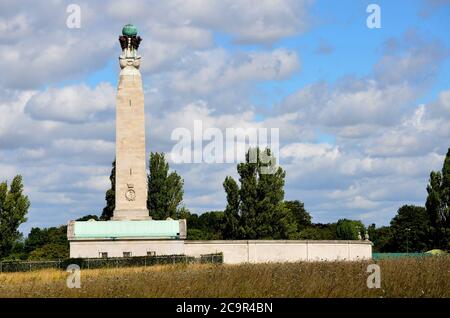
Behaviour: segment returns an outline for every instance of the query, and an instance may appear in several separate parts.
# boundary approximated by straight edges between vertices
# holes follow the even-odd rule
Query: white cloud
[[[62,151],[68,155],[79,154],[85,154],[87,153],[99,155],[106,154],[111,155],[114,151],[115,147],[115,143],[102,140],[96,140],[74,139],[58,139],[53,142],[53,147],[58,150]]]
[[[340,155],[339,149],[329,144],[295,143],[291,143],[281,149],[281,155],[284,157],[290,157],[296,160],[301,160],[309,158],[316,158],[318,157],[327,159],[333,161],[337,159]]]
[[[100,175],[102,176],[92,176],[85,179],[79,181],[74,184],[74,187],[86,190],[91,190],[100,193],[110,188],[110,182],[109,177],[105,175]]]
[[[177,91],[186,93],[207,94],[232,87],[237,83],[245,84],[251,81],[273,80],[286,79],[299,69],[300,65],[297,54],[291,51],[278,49],[271,52],[263,52],[243,53],[231,55],[224,50],[219,50],[196,52],[195,54],[185,58],[184,63],[190,67],[182,68],[178,72],[174,72],[170,79],[173,88]]]
[[[109,60],[115,59],[114,48],[118,45],[116,40],[111,40],[120,33],[120,27],[115,31],[106,26],[126,24],[132,16],[133,22],[138,25],[143,40],[143,51],[155,54],[155,60],[148,60],[147,66],[143,65],[144,71],[159,71],[169,66],[169,62],[181,59],[189,49],[205,49],[213,46],[213,33],[217,32],[231,36],[234,41],[270,45],[284,37],[298,34],[304,31],[310,23],[308,11],[313,0],[268,0],[225,1],[215,2],[200,0],[175,0],[173,1],[132,1],[125,4],[121,1],[103,2],[80,1],[82,27],[78,29],[70,29],[66,27],[67,12],[65,7],[70,3],[63,1],[53,1],[43,6],[36,3],[4,2],[0,10],[4,15],[0,20],[0,33],[8,35],[0,44],[0,67],[8,76],[2,78],[0,83],[9,88],[35,88],[65,80],[79,79],[93,71],[102,69]],[[21,8],[19,14],[12,8]],[[14,49],[8,46],[14,41]]]
[[[385,41],[384,54],[374,66],[371,73],[362,77],[347,76],[339,79],[333,84],[322,82],[310,84],[296,91],[282,101],[278,108],[279,113],[296,113],[302,124],[314,127],[318,127],[338,137],[341,141],[351,145],[350,139],[368,140],[372,147],[366,152],[372,154],[376,152],[380,154],[402,155],[419,151],[422,146],[424,151],[435,151],[429,140],[431,136],[407,134],[413,128],[407,128],[405,123],[401,124],[405,116],[409,116],[414,103],[435,81],[439,68],[448,56],[449,51],[441,42],[429,39],[424,40],[416,32],[406,32],[401,38]],[[446,114],[448,96],[443,92],[437,102],[430,105],[434,112],[434,116]],[[440,134],[447,137],[448,124],[440,122],[446,132]],[[418,113],[415,120],[420,120]],[[428,126],[432,125],[428,120]]]
[[[45,91],[36,94],[30,98],[25,108],[25,112],[31,115],[34,119],[60,121],[74,123],[79,123],[88,121],[94,119],[95,113],[114,109],[115,97],[115,89],[108,83],[102,83],[92,89],[84,84],[77,85],[60,88],[51,88]]]
[[[13,41],[22,36],[29,30],[29,26],[28,22],[26,18],[23,14],[18,14],[9,18],[0,18],[0,41]]]
[[[388,86],[392,84],[405,83],[419,87],[424,86],[429,86],[439,70],[440,63],[450,55],[450,50],[444,46],[442,42],[435,40],[424,40],[421,35],[414,31],[408,31],[400,38],[396,39],[392,39],[385,44],[385,55],[373,66],[374,76],[378,82],[382,85]]]
[[[450,119],[450,90],[447,90],[440,93],[437,101],[429,105],[427,110],[430,112],[430,116],[434,118],[438,119],[442,117],[445,118]]]

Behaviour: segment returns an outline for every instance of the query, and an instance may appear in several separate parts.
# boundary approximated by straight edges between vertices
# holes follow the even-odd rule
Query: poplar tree
[[[223,235],[224,239],[237,239],[241,238],[240,220],[239,211],[239,188],[235,180],[228,176],[225,180],[223,184],[226,193],[227,201],[227,205],[224,212],[224,222]]]
[[[30,203],[28,197],[23,194],[22,176],[18,175],[13,178],[9,189],[6,181],[1,183],[0,184],[0,259],[9,255],[15,241],[20,237],[20,233],[18,230],[19,226],[26,221],[26,216]]]
[[[116,161],[115,159],[112,163],[112,168],[111,173],[109,178],[111,183],[111,188],[107,190],[106,194],[105,195],[106,205],[102,211],[101,220],[107,220],[112,219],[115,208],[115,175],[116,165]]]
[[[431,227],[432,235],[432,247],[437,248],[447,248],[450,243],[450,149],[449,147],[443,166],[442,171],[432,171],[430,174],[429,183],[427,187],[427,192],[428,194],[426,202],[426,208]]]
[[[147,207],[153,219],[157,219],[176,218],[179,206],[183,199],[183,179],[175,172],[169,172],[169,164],[165,161],[164,153],[152,152],[150,155],[149,164],[150,172],[148,175],[148,190]]]
[[[293,238],[297,231],[296,219],[290,210],[284,203],[284,194],[285,172],[281,167],[277,167],[269,149],[262,151],[258,148],[250,148],[246,155],[246,161],[237,165],[237,170],[239,177],[240,188],[232,177],[227,177],[224,183],[224,187],[227,194],[227,207],[225,211],[225,227],[227,235],[234,230],[232,238],[236,236],[236,218],[240,227],[237,236],[243,239],[284,239]],[[266,158],[271,158],[271,161],[267,161]]]

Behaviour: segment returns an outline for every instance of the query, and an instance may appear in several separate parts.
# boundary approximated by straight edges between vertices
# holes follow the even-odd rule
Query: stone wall
[[[330,241],[258,240],[200,241],[166,240],[122,239],[118,240],[76,240],[70,242],[70,257],[100,257],[101,252],[107,252],[109,257],[122,257],[124,252],[131,252],[131,256],[145,256],[149,252],[154,252],[158,255],[166,255],[181,254],[198,257],[203,254],[208,254],[222,252],[224,256],[224,263],[230,264],[247,263],[282,262],[309,261],[359,260],[364,259],[370,259],[372,255],[372,243],[368,241]]]
[[[371,258],[372,250],[372,244],[368,241],[302,241],[288,240],[284,241],[276,240],[251,240],[247,241],[185,241],[185,252],[187,255],[198,256],[203,254],[223,252],[224,256],[224,262],[229,264],[242,263],[284,262],[307,261],[359,260]]]
[[[122,240],[78,240],[70,242],[70,258],[96,258],[100,257],[100,253],[108,253],[108,257],[124,257],[123,252],[130,252],[132,256],[147,256],[147,252],[153,252],[157,255],[179,255],[184,254],[184,240],[137,240],[133,239],[127,240],[120,239]]]

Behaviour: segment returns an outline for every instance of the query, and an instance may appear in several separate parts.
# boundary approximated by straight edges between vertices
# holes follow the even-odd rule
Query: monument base
[[[136,221],[149,220],[153,219],[149,216],[149,211],[147,210],[115,210],[113,216],[111,220],[116,221],[124,221],[129,220]]]
[[[372,258],[372,243],[368,241],[355,240],[351,241],[278,240],[239,240],[197,241],[187,240],[187,227],[185,219],[179,220],[164,220],[134,221],[130,220],[122,221],[70,221],[67,228],[67,235],[70,246],[70,258],[122,257],[160,255],[184,255],[198,257],[202,255],[223,252],[223,262],[230,264],[278,262],[319,261],[358,261]]]

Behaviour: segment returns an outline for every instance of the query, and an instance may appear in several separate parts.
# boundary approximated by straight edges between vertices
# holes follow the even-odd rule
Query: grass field
[[[368,262],[296,263],[274,264],[216,265],[206,264],[186,264],[128,268],[84,270],[81,273],[81,289],[69,289],[66,285],[66,280],[69,274],[58,270],[48,270],[20,273],[0,273],[0,297],[446,297],[450,297],[450,256],[436,257],[406,258],[399,259],[383,260],[377,262],[381,269],[381,289],[368,289],[366,282],[369,273],[366,273]]]

